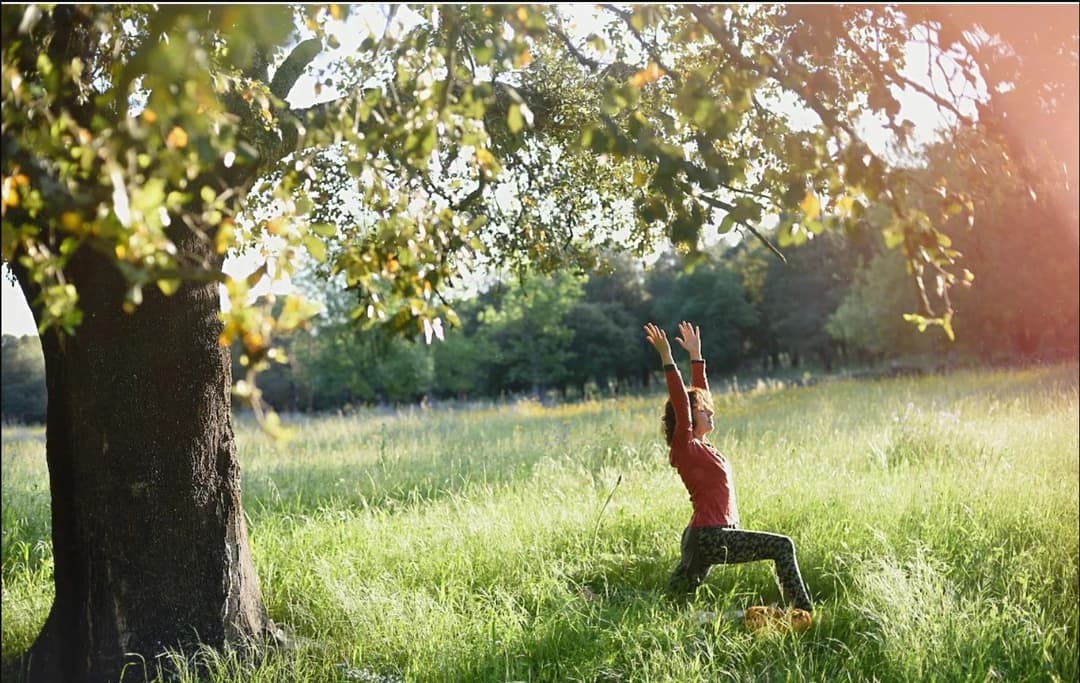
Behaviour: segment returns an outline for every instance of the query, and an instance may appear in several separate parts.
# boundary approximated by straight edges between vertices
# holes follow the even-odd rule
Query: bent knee
[[[795,553],[795,546],[794,542],[790,537],[782,535],[778,535],[776,539],[775,548],[780,555],[794,557]]]

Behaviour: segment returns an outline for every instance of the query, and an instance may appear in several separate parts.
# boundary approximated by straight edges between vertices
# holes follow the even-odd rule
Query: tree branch
[[[784,65],[794,74],[802,76],[804,82],[809,79],[805,67],[794,62],[789,62],[769,54],[762,53],[771,62],[765,73],[783,87],[799,96],[821,119],[823,123],[831,128],[843,130],[854,140],[861,140],[852,127],[841,120],[818,99],[805,95],[800,88],[793,86],[776,65]],[[742,68],[754,73],[761,73],[761,65],[745,57],[737,45],[736,46],[704,8],[695,5],[690,7],[690,11],[695,17],[709,32],[724,50],[726,54]]]
[[[310,64],[322,50],[322,42],[317,38],[310,38],[298,44],[284,61],[277,69],[270,84],[270,91],[281,100],[285,100],[294,85]]]
[[[601,64],[597,61],[586,56],[579,51],[564,31],[561,26],[553,25],[549,28],[562,42],[573,57],[582,65],[590,69],[595,73],[601,68]]]
[[[720,186],[732,192],[749,195],[766,201],[774,205],[774,206],[778,204],[775,198],[760,192],[755,191],[743,188],[738,188],[725,183],[720,183]]]
[[[634,26],[631,20],[633,13],[622,10],[612,5],[604,4],[602,8],[611,12],[622,18],[627,27],[638,42],[648,53],[653,62],[663,70],[665,74],[669,75],[677,86],[681,85],[681,78],[678,72],[668,66],[658,52],[653,44],[646,40]]]
[[[783,253],[765,236],[755,228],[742,220],[736,222],[749,231],[765,246],[779,258],[782,262],[786,264],[787,260]],[[714,197],[702,194],[698,196],[704,201],[711,206],[722,209],[730,213],[735,210],[735,206]]]
[[[975,125],[972,120],[961,112],[955,105],[928,88],[901,75],[892,66],[881,66],[879,73],[895,85],[908,87],[930,98],[940,108],[946,109],[955,115],[960,121]],[[842,40],[868,69],[875,71],[878,67],[865,50],[848,36],[840,36]]]

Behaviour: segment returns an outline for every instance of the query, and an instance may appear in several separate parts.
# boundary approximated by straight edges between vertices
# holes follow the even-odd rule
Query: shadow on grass
[[[599,554],[591,564],[566,574],[567,594],[538,612],[514,652],[494,652],[486,661],[468,670],[447,670],[439,673],[450,678],[485,680],[570,680],[619,681],[641,679],[720,680],[734,672],[777,670],[777,681],[798,672],[798,663],[783,656],[789,653],[833,653],[844,646],[825,634],[808,633],[790,637],[785,636],[764,644],[742,625],[741,621],[723,613],[753,603],[752,593],[741,589],[737,575],[712,577],[694,594],[672,594],[666,587],[671,568],[665,559]]]

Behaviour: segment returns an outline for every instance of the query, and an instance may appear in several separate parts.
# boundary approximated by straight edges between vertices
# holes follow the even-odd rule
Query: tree
[[[727,258],[732,270],[738,274],[746,299],[757,312],[757,322],[747,330],[747,348],[744,355],[746,359],[756,358],[760,364],[760,374],[766,374],[780,366],[780,350],[776,337],[772,334],[769,313],[764,304],[765,285],[770,265],[775,259],[760,243],[743,241],[730,250]]]
[[[977,275],[954,296],[959,314],[957,349],[986,361],[1016,361],[1035,358],[1077,357],[1080,325],[1080,267],[1077,208],[1064,213],[1053,208],[1062,189],[1045,180],[1035,185],[1018,176],[1003,176],[987,188],[976,167],[994,163],[1002,152],[990,146],[979,155],[958,158],[950,152],[955,141],[948,139],[928,150],[927,175],[950,178],[955,183],[968,183],[976,200],[976,219],[971,226],[951,230],[956,248],[965,254],[962,264]]]
[[[632,362],[638,347],[639,336],[635,319],[630,319],[625,310],[615,303],[602,303],[582,300],[574,303],[565,316],[565,325],[572,332],[569,344],[569,357],[565,364],[567,372],[566,383],[579,387],[582,397],[588,397],[588,383],[593,380],[601,390],[605,391],[618,382],[624,368]]]
[[[986,361],[1021,361],[1029,358],[1076,357],[1080,261],[1070,255],[1077,251],[1076,219],[1048,209],[1046,197],[1060,190],[1045,180],[1033,186],[1019,175],[1004,174],[988,183],[979,167],[994,165],[1003,153],[1000,148],[988,144],[980,153],[957,157],[953,150],[971,145],[952,136],[925,150],[925,168],[917,171],[929,179],[945,178],[952,187],[965,187],[976,203],[976,219],[972,225],[951,225],[947,228],[956,249],[965,255],[958,263],[980,276],[968,278],[953,296],[959,316],[957,341],[946,348],[940,339],[918,335],[902,319],[917,300],[901,258],[877,244],[872,260],[859,272],[848,296],[829,322],[829,330],[835,337],[880,357],[947,349]]]
[[[590,274],[584,290],[584,301],[588,303],[598,303],[606,307],[609,319],[621,328],[621,334],[626,337],[619,344],[629,343],[629,347],[618,353],[619,358],[615,375],[616,383],[624,385],[639,386],[648,382],[655,367],[655,353],[651,347],[641,336],[642,323],[653,316],[651,296],[646,287],[647,280],[643,265],[624,252],[603,255],[598,268]]]
[[[893,192],[914,179],[871,152],[852,123],[868,107],[900,127],[889,85],[911,25],[896,8],[769,6],[604,6],[594,40],[568,35],[556,6],[420,6],[391,26],[318,74],[320,85],[337,98],[302,110],[287,102],[291,87],[333,37],[326,27],[348,7],[267,7],[8,5],[3,6],[2,248],[40,326],[49,395],[47,425],[56,597],[43,631],[23,661],[32,680],[96,681],[144,675],[124,662],[152,661],[163,648],[200,642],[214,647],[258,641],[277,633],[262,603],[246,537],[230,412],[228,343],[239,340],[252,373],[272,361],[274,337],[302,327],[313,310],[290,296],[277,316],[246,301],[259,277],[289,274],[304,251],[355,290],[357,320],[416,336],[451,316],[439,290],[479,258],[551,268],[588,265],[604,246],[644,252],[665,238],[693,252],[703,225],[742,230],[767,243],[761,221],[777,216],[780,246],[824,229],[884,215],[873,227],[895,234],[916,275],[951,277],[955,257],[936,219],[969,209],[967,199],[944,186],[942,201],[913,215]],[[225,252],[266,238],[279,244],[249,281],[228,280],[220,271]],[[797,130],[773,110],[780,92],[793,95],[822,121],[810,131]],[[356,195],[371,221],[332,210],[346,190]],[[976,53],[959,67],[971,75],[988,64]],[[234,305],[220,312],[218,284],[224,280]],[[1054,60],[1075,74],[1076,49]],[[250,376],[236,390],[259,399]]]
[[[881,251],[872,255],[868,263],[857,268],[847,292],[839,292],[843,298],[824,324],[824,328],[832,338],[856,355],[875,360],[929,351],[935,338],[918,333],[917,329],[904,320],[903,315],[915,307],[916,293],[905,270],[903,259],[895,252]]]
[[[1080,131],[1075,124],[1080,116],[1080,79],[1077,68],[1080,51],[1080,19],[1074,7],[1066,5],[1042,5],[1023,15],[1002,6],[952,5],[914,8],[908,12],[913,23],[924,28],[929,42],[950,53],[961,55],[978,69],[961,71],[960,76],[973,85],[980,76],[990,97],[975,102],[980,138],[974,146],[966,133],[971,127],[961,125],[948,139],[966,152],[979,151],[980,162],[965,170],[967,181],[1002,181],[1036,191],[1033,203],[1043,223],[1075,225],[1080,214],[1080,191],[1076,182],[1080,168]],[[950,109],[947,97],[935,97],[942,110]],[[953,159],[973,158],[953,148]],[[942,69],[945,65],[931,60],[928,69]]]
[[[437,345],[433,350],[435,367],[435,388],[442,396],[465,398],[478,395],[484,391],[486,383],[483,378],[488,370],[487,365],[492,352],[486,345],[482,336],[478,334],[467,335],[466,329],[462,327],[449,330],[446,334],[445,342]]]
[[[702,262],[686,273],[676,261],[673,282],[665,283],[663,278],[653,283],[654,291],[655,317],[670,329],[675,327],[679,321],[688,320],[702,325],[708,332],[702,343],[702,351],[712,370],[731,371],[740,364],[749,332],[757,322],[757,313],[747,300],[741,283],[737,275],[724,265]]]
[[[829,233],[817,237],[810,242],[788,252],[788,264],[770,263],[765,280],[762,305],[768,318],[771,332],[780,348],[790,354],[794,360],[811,355],[817,356],[826,370],[831,372],[835,351],[835,342],[826,331],[826,324],[848,292],[856,265],[856,252],[839,234]]]
[[[4,335],[2,341],[2,371],[3,381],[0,387],[0,415],[5,422],[14,421],[26,423],[41,423],[45,421],[47,399],[45,381],[45,371],[40,349],[40,343],[36,337],[24,336],[19,337]]]
[[[581,298],[583,285],[582,277],[566,272],[559,272],[543,277],[528,277],[505,288],[496,305],[487,307],[480,316],[484,337],[494,353],[491,363],[498,377],[497,386],[510,391],[527,392],[540,397],[545,389],[564,387],[570,378],[568,362],[573,358],[575,351],[572,346],[574,331],[568,324],[568,315]]]
[[[322,311],[311,320],[311,329],[292,336],[292,352],[288,354],[292,382],[300,385],[309,399],[307,408],[317,410],[329,410],[356,403],[404,403],[420,401],[432,389],[434,378],[433,355],[428,347],[380,328],[364,331],[352,316],[355,294],[340,288],[332,282],[319,281],[303,273],[293,282],[310,296],[322,302]],[[275,370],[275,366],[258,374],[258,381]],[[266,402],[272,401],[263,388]]]

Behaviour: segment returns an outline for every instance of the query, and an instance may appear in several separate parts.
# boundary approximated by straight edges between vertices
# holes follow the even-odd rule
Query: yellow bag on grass
[[[772,606],[750,606],[746,611],[744,617],[744,623],[749,630],[754,631],[765,629],[771,629],[781,631],[805,632],[812,624],[812,616],[810,612],[797,608],[792,608],[786,611],[778,607]]]

